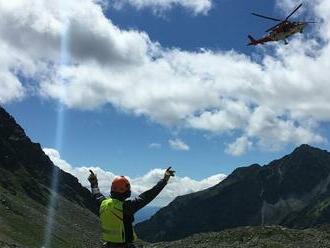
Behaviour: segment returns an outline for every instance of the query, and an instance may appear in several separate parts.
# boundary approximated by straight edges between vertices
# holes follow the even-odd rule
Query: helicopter
[[[311,23],[315,23],[316,22],[306,21],[289,21],[289,19],[297,10],[301,8],[302,4],[300,4],[284,19],[283,20],[258,14],[256,13],[251,13],[252,15],[263,18],[275,21],[278,21],[279,23],[265,31],[270,33],[269,34],[259,39],[254,39],[251,35],[247,35],[250,41],[247,45],[256,45],[263,44],[267,42],[277,41],[281,41],[283,40],[285,44],[288,44],[287,38],[297,33],[303,33],[304,29],[307,25]]]

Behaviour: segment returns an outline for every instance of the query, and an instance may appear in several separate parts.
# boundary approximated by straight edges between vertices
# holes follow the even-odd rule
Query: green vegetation
[[[81,185],[75,177],[57,168],[45,154],[42,150],[40,144],[34,143],[27,137],[24,131],[6,111],[0,107],[0,221],[0,247],[11,248],[40,248],[44,243],[44,239],[45,229],[47,225],[48,205],[52,192],[51,188],[53,171],[56,170],[58,177],[58,192],[56,195],[56,200],[50,246],[58,248],[70,248],[99,247],[100,237],[99,222],[98,218],[95,214],[97,211],[97,206],[89,191]]]
[[[47,217],[47,208],[28,197],[21,192],[17,192],[15,196],[0,187],[0,240],[4,241],[9,244],[14,244],[18,246],[35,248],[36,247],[41,247],[44,239],[43,235]],[[89,247],[99,245],[99,227],[98,218],[88,210],[77,205],[58,195],[58,200],[59,204],[56,206],[56,210],[54,226],[54,231],[52,237],[52,246],[61,248],[74,247]]]

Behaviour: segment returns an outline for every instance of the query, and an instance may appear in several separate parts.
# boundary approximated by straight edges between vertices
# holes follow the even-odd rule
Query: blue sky
[[[141,176],[152,169],[172,165],[178,172],[179,176],[187,176],[197,179],[201,179],[219,173],[229,174],[234,169],[239,166],[245,166],[254,163],[264,164],[289,152],[293,147],[276,152],[272,151],[252,151],[244,155],[236,157],[225,153],[225,144],[230,142],[226,137],[216,136],[199,131],[170,129],[154,123],[143,117],[135,117],[116,110],[110,106],[107,106],[95,111],[86,111],[66,109],[62,149],[60,149],[61,157],[75,166],[99,166],[114,173],[128,175],[132,177]],[[40,143],[43,147],[52,148],[56,146],[55,131],[57,122],[57,107],[55,103],[32,97],[22,101],[5,105],[6,110],[11,113],[33,141]],[[168,140],[173,138],[178,137],[186,142],[190,146],[190,151],[180,151],[171,149],[168,144]],[[160,148],[149,148],[152,143],[162,144]]]
[[[164,13],[162,18],[157,17],[150,9],[146,9],[138,11],[133,7],[127,6],[119,11],[110,7],[106,14],[117,25],[123,28],[133,28],[146,31],[149,35],[151,39],[159,42],[166,47],[178,47],[185,50],[197,50],[201,48],[208,48],[214,50],[229,50],[233,49],[250,54],[255,49],[246,46],[248,31],[257,35],[263,35],[265,28],[272,25],[271,21],[269,22],[257,19],[249,14],[253,11],[259,11],[263,13],[276,14],[274,10],[274,1],[272,0],[266,2],[261,0],[245,1],[238,1],[234,2],[227,0],[214,2],[213,8],[209,11],[207,15],[194,15],[188,10],[178,7]]]
[[[305,141],[328,149],[327,139],[329,135],[327,117],[322,117],[323,109],[319,107],[320,114],[315,117],[311,114],[301,115],[302,106],[290,108],[291,102],[273,115],[280,116],[277,127],[290,127],[298,135],[283,134],[284,138],[279,140],[276,149],[269,147],[275,134],[266,134],[267,127],[255,130],[249,121],[250,129],[246,130],[243,124],[217,132],[212,131],[212,127],[206,128],[199,122],[188,127],[179,121],[168,124],[163,116],[157,116],[157,109],[162,110],[163,106],[160,104],[139,114],[141,110],[125,103],[121,105],[121,101],[108,100],[86,107],[83,100],[77,103],[64,100],[51,89],[48,95],[36,93],[32,83],[25,80],[20,81],[22,85],[27,87],[29,93],[18,99],[2,101],[5,107],[24,128],[33,141],[40,143],[45,148],[56,148],[60,153],[62,158],[74,166],[99,166],[116,174],[123,174],[132,177],[142,176],[152,169],[172,165],[181,177],[186,176],[199,180],[218,173],[230,174],[236,167],[256,163],[265,164],[292,151],[296,145]],[[140,9],[127,4],[118,9],[111,6],[104,10],[106,17],[121,30],[136,30],[145,32],[153,43],[158,42],[163,49],[186,51],[191,56],[200,52],[202,48],[219,54],[231,51],[236,54],[259,59],[275,50],[281,62],[286,55],[282,44],[264,49],[246,46],[248,33],[260,37],[273,22],[256,18],[249,13],[253,11],[274,16],[286,15],[274,1],[254,0],[249,1],[241,0],[235,1],[223,0],[214,2],[212,8],[205,14],[193,14],[191,10],[181,6],[174,6],[170,9],[156,11],[148,7]],[[59,99],[66,104],[64,115],[64,126],[62,146],[56,147],[55,140]],[[238,156],[228,153],[228,146],[240,137],[246,138],[247,144],[246,150]],[[169,140],[180,140],[188,146],[189,150],[176,150],[170,147]],[[302,49],[310,49],[305,37],[301,35],[292,42],[297,46],[302,44]],[[252,112],[256,109],[253,102],[247,101],[246,105]],[[200,107],[197,111],[205,111],[216,107],[207,105],[209,107]],[[277,75],[266,68],[266,72],[276,79]],[[269,110],[280,103],[269,104]],[[128,73],[124,67],[120,69],[122,74]],[[221,63],[222,70],[226,70],[226,63]],[[253,67],[253,62],[241,59]],[[225,97],[236,99],[236,94]],[[115,68],[116,64],[111,64],[109,70]],[[136,91],[133,86],[126,91]],[[157,82],[166,86],[167,81]],[[315,111],[314,105],[307,110]],[[149,147],[154,143],[159,147]],[[205,63],[206,72],[209,64]],[[286,74],[279,68],[279,73]],[[277,57],[271,57],[275,62]],[[86,46],[88,50],[92,44]],[[106,65],[99,65],[100,69]],[[90,101],[86,97],[86,104]],[[39,77],[43,73],[37,73]]]

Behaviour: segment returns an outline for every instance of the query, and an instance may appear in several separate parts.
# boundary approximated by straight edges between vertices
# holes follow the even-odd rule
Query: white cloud
[[[21,99],[24,95],[25,90],[21,84],[14,75],[0,71],[0,76],[1,80],[0,85],[1,90],[0,93],[0,103],[4,103],[19,99]]]
[[[137,9],[150,8],[157,13],[173,8],[175,6],[180,6],[188,10],[193,12],[195,14],[207,14],[207,12],[211,9],[212,5],[212,0],[115,0],[113,1],[113,5],[118,8],[122,8],[124,4],[129,4],[132,6],[136,7]]]
[[[192,179],[188,177],[177,177],[171,178],[169,184],[165,188],[160,194],[158,198],[151,205],[158,205],[162,206],[166,205],[170,202],[176,197],[182,195],[195,192],[200,191],[213,186],[225,179],[226,175],[222,174],[217,174],[199,181]],[[137,178],[131,179],[132,184],[134,188],[134,193],[139,194],[148,189],[152,187],[164,174],[164,170],[160,169],[153,169],[145,175]]]
[[[161,144],[157,143],[151,143],[151,145],[150,143],[148,147],[151,149],[160,149],[161,148]]]
[[[151,204],[155,206],[164,206],[171,202],[175,197],[186,194],[199,191],[213,186],[222,181],[227,176],[223,174],[217,174],[201,180],[199,181],[186,177],[177,177],[171,178],[168,184],[161,193]],[[84,186],[88,188],[91,187],[87,179],[90,169],[94,171],[97,175],[100,189],[105,195],[109,195],[112,180],[116,175],[99,167],[76,167],[71,165],[66,161],[61,158],[59,153],[57,150],[49,148],[44,148],[43,150],[49,157],[55,165],[78,178],[79,182]],[[143,176],[134,178],[129,178],[132,186],[132,195],[138,195],[154,186],[164,175],[165,170],[159,169],[153,169]]]
[[[287,120],[275,115],[277,114],[274,111],[268,108],[262,107],[258,107],[253,113],[250,118],[249,126],[246,128],[248,137],[260,137],[259,142],[260,147],[264,147],[277,150],[285,144],[291,142],[297,144],[317,142],[317,143],[321,143],[325,141],[321,136],[310,131],[307,123],[306,127],[301,126],[297,126],[292,120]]]
[[[198,129],[211,131],[217,133],[221,133],[225,131],[229,131],[234,130],[239,128],[243,128],[249,118],[250,112],[249,108],[242,102],[233,101],[229,100],[225,100],[222,107],[223,108],[212,111],[203,111],[200,115],[196,115],[192,117],[187,120],[188,126]]]
[[[260,61],[255,61],[250,57],[234,51],[225,52],[206,50],[191,52],[175,49],[166,49],[156,42],[152,42],[146,33],[135,30],[122,30],[105,17],[100,6],[91,0],[76,0],[57,2],[44,0],[26,1],[24,0],[0,1],[0,46],[6,54],[5,59],[0,62],[0,75],[6,78],[0,91],[0,102],[23,98],[26,89],[17,74],[34,79],[36,86],[42,96],[61,101],[69,107],[92,110],[109,103],[121,110],[137,115],[142,115],[166,126],[192,128],[223,135],[240,133],[257,147],[272,149],[278,149],[289,143],[298,144],[302,142],[315,143],[325,142],[325,138],[320,135],[318,127],[321,123],[330,121],[330,93],[328,85],[330,74],[329,68],[330,60],[330,3],[325,0],[312,1],[312,10],[318,19],[321,32],[315,27],[314,39],[305,40],[301,35],[296,35],[287,46],[275,44],[271,56],[265,49]],[[63,66],[61,57],[61,46],[67,45],[70,57]],[[233,135],[234,140],[241,138]]]
[[[58,151],[54,149],[50,148],[44,148],[43,150],[49,157],[54,164],[63,170],[73,175],[78,178],[80,183],[84,186],[88,188],[90,188],[90,184],[87,179],[90,173],[89,170],[91,169],[96,174],[97,174],[99,185],[101,191],[109,195],[112,180],[116,175],[111,172],[107,171],[105,171],[101,168],[98,166],[83,166],[79,167],[73,166],[66,161],[62,159]]]
[[[22,99],[26,93],[24,88],[18,78],[17,75],[20,71],[19,65],[18,67],[16,63],[18,63],[17,54],[13,53],[9,57],[6,51],[8,51],[8,46],[0,41],[0,58],[1,56],[0,65],[0,104],[13,101]]]
[[[248,138],[244,136],[241,137],[237,138],[236,141],[228,145],[228,146],[225,151],[226,151],[226,153],[236,156],[239,156],[243,154],[252,147],[252,142],[248,140]]]
[[[190,150],[190,147],[185,143],[181,140],[177,138],[175,139],[169,139],[168,142],[171,148],[175,150],[186,151]]]

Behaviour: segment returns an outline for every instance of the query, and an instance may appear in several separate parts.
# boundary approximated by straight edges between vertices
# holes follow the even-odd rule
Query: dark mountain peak
[[[252,173],[259,170],[262,166],[258,164],[254,164],[247,166],[243,167],[239,167],[235,169],[232,173],[233,174],[247,174],[252,172]]]
[[[330,154],[328,151],[324,150],[311,146],[307,144],[302,144],[294,149],[291,153],[279,159],[274,160],[264,167],[277,167],[275,169],[288,170],[295,169],[299,170],[304,168],[302,167],[308,167],[313,166],[317,164],[322,167],[324,166],[328,166],[328,163],[324,161],[330,159]]]
[[[311,195],[315,194],[311,192],[319,192],[323,190],[325,186],[320,185],[326,182],[330,172],[330,153],[324,150],[305,144],[303,144],[296,148],[295,148],[293,152],[264,166],[260,176],[262,183],[265,186],[263,195],[267,202],[272,204],[284,198],[285,199],[293,196],[298,197],[305,197],[306,194],[311,196]]]
[[[295,150],[306,150],[315,149],[319,149],[317,148],[316,148],[308,144],[301,144],[301,145],[295,148]]]
[[[160,211],[150,219],[137,225],[137,232],[143,238],[150,241],[173,240],[188,236],[195,233],[214,231],[218,231],[228,228],[243,226],[266,225],[281,224],[290,214],[300,211],[326,192],[330,195],[330,153],[303,143],[291,153],[264,166],[256,164],[235,169],[227,178],[214,187],[192,194],[182,196]],[[330,197],[321,203],[329,205]],[[175,216],[174,220],[167,216]],[[295,218],[291,216],[290,221]],[[316,204],[317,208],[321,204]],[[318,209],[314,209],[317,214]]]
[[[0,105],[0,134],[2,138],[9,139],[10,141],[29,140],[24,131],[16,122],[14,118],[3,108]]]
[[[303,160],[315,160],[315,162],[326,159],[328,159],[330,158],[330,154],[327,150],[323,150],[319,148],[314,147],[307,144],[303,144],[294,149],[292,153],[285,157],[284,158],[288,157],[291,159],[297,160],[296,162],[300,161],[301,162],[307,162]]]
[[[49,158],[43,151],[40,144],[32,142],[26,135],[24,130],[6,110],[0,106],[0,175],[6,175],[0,177],[0,186],[14,193],[21,191],[43,205],[47,205],[47,200],[51,192],[53,170],[57,170],[59,185],[57,192],[65,198],[97,213],[97,207],[95,202],[92,198],[89,191],[81,185],[75,177],[55,166]]]
[[[44,153],[40,144],[32,142],[23,129],[5,109],[0,106],[0,228],[0,247],[41,247],[44,243],[44,230],[51,215],[53,227],[50,231],[50,244],[46,247],[97,247],[99,242],[99,236],[98,229],[94,227],[99,225],[97,216],[90,211],[97,213],[97,206],[88,189],[84,188],[74,176],[63,171],[54,165],[47,155]],[[58,187],[52,187],[52,179],[53,171],[56,171],[58,175]],[[15,245],[7,245],[2,242],[3,239],[15,242]],[[53,216],[48,213],[50,208],[54,209]],[[50,205],[51,199],[55,199],[54,204]]]
[[[262,167],[261,165],[257,164],[253,164],[249,166],[236,168],[228,177],[229,178],[244,178],[252,176],[256,174]]]
[[[301,155],[299,154],[316,153],[329,153],[325,150],[324,150],[311,146],[307,144],[303,144],[295,148],[293,152],[290,154],[296,154]]]

